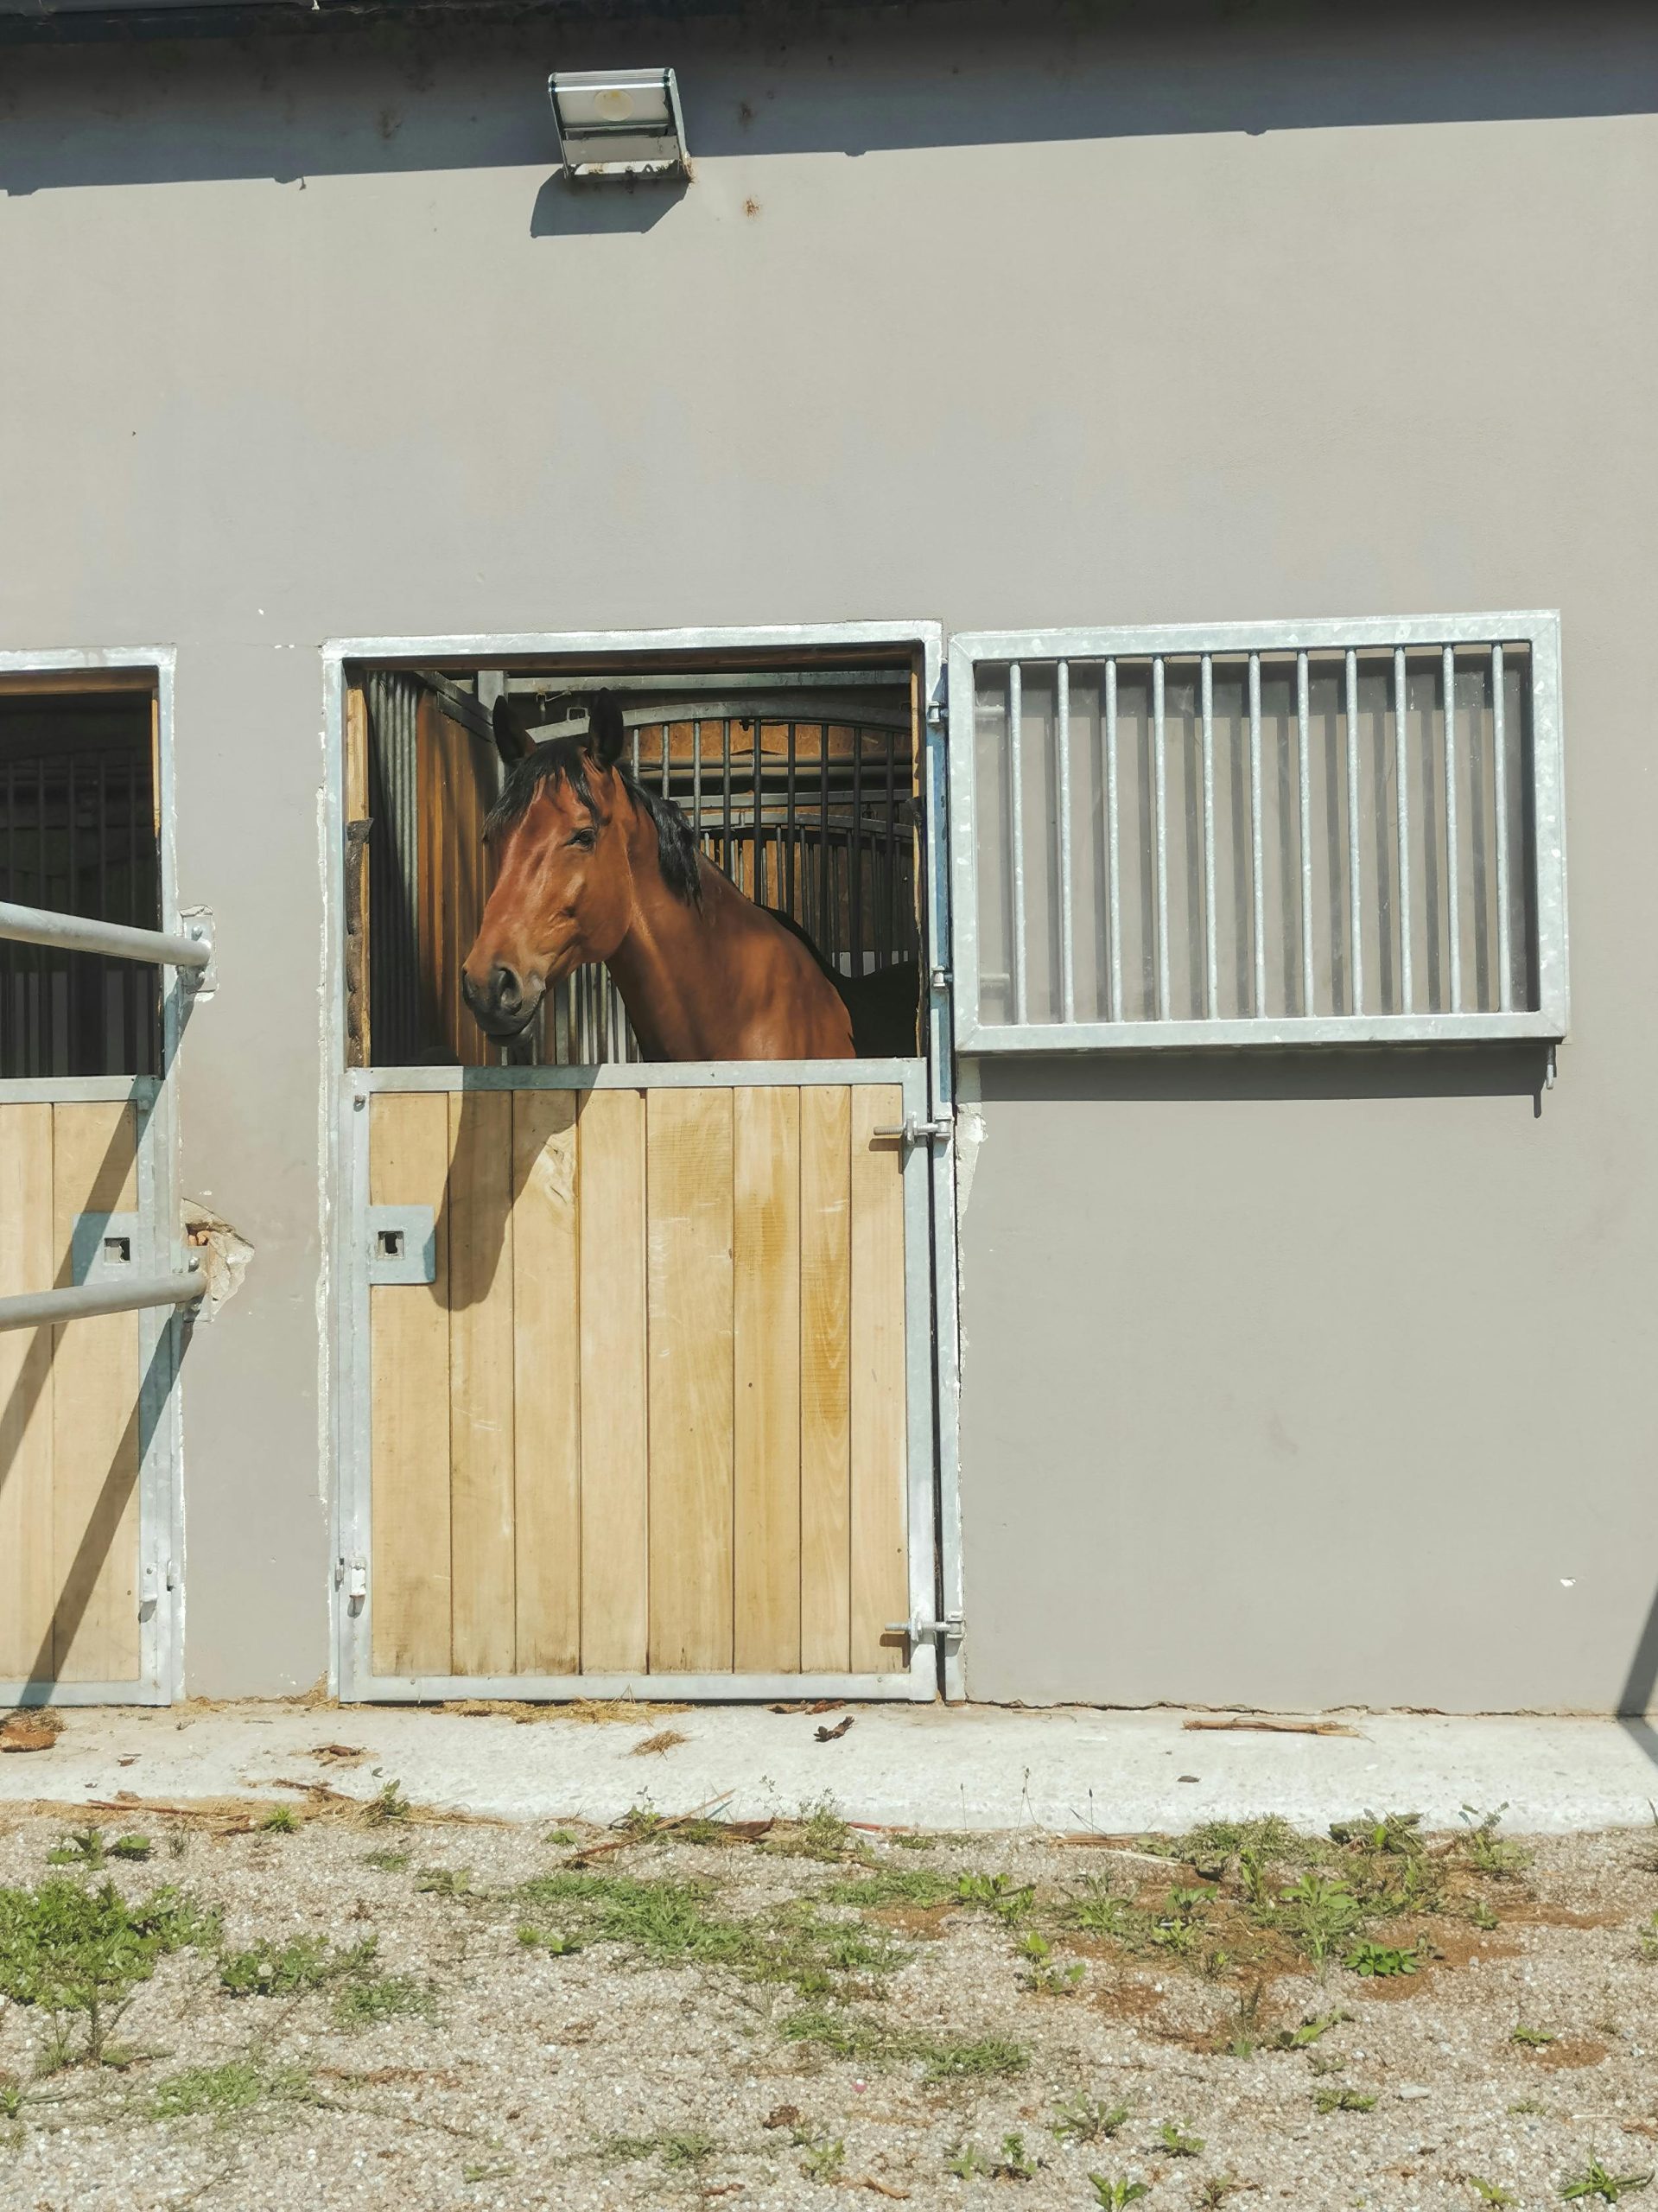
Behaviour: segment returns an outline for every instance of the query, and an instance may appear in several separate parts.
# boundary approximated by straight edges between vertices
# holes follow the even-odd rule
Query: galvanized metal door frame
[[[352,1600],[353,1561],[368,1558],[367,1338],[358,1279],[365,1230],[365,1077],[370,1088],[434,1089],[461,1070],[351,1071],[345,1061],[345,702],[346,664],[418,668],[461,661],[492,668],[544,658],[905,649],[918,677],[923,795],[924,958],[928,981],[924,1059],[898,1064],[908,1111],[950,1128],[955,1108],[943,628],[934,621],[901,620],[621,632],[476,634],[434,638],[371,637],[328,640],[322,651],[326,797],[324,999],[328,1026],[321,1105],[327,1149],[320,1204],[326,1314],[319,1377],[325,1436],[331,1445],[334,1626],[331,1681],[341,1698],[492,1694],[477,1677],[457,1678],[448,1689],[380,1684],[366,1671],[372,1648],[364,1640],[369,1599]],[[907,1673],[855,1678],[858,1696],[962,1697],[961,1534],[958,1453],[960,1383],[954,1144],[946,1139],[918,1146],[905,1166],[907,1359],[926,1347],[926,1452],[916,1448],[917,1389],[911,1389],[912,1500],[924,1476],[929,1542],[911,1541],[912,1620],[928,1631],[913,1643]],[[658,1693],[724,1698],[797,1695],[823,1678],[720,1675],[679,1692],[670,1686],[690,1677],[638,1676]],[[470,1070],[467,1080],[521,1087],[529,1074],[640,1088],[678,1071],[632,1065],[608,1070]],[[502,1697],[620,1694],[625,1689],[513,1675],[493,1688]],[[756,1064],[724,1064],[723,1082],[752,1083],[761,1077]],[[772,1081],[846,1081],[818,1062],[816,1075],[772,1072]],[[929,1296],[917,1327],[914,1287],[924,1260]]]
[[[0,1681],[0,1705],[169,1705],[182,1693],[184,1516],[181,1360],[185,1322],[178,1308],[150,1308],[138,1313],[140,1388],[139,1568],[140,1669],[135,1681]],[[156,1077],[34,1077],[0,1081],[0,1103],[130,1102],[137,1113],[137,1170],[141,1247],[133,1258],[148,1272],[167,1273],[182,1266],[184,1258],[177,1139],[176,1059],[189,1003],[187,989],[174,969],[162,1000],[162,1075]],[[133,673],[154,682],[156,697],[156,803],[159,830],[160,928],[175,931],[183,925],[177,895],[174,759],[175,649],[149,647],[0,652],[0,676]]]

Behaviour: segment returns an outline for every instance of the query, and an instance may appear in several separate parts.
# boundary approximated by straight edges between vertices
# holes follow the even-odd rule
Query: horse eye
[[[594,848],[595,842],[594,833],[590,830],[580,830],[574,833],[568,841],[570,846],[582,849],[590,849]]]

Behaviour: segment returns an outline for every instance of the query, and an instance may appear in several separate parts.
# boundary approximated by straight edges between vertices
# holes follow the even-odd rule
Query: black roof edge
[[[680,22],[691,19],[731,19],[757,25],[787,16],[914,11],[929,0],[0,0],[0,45],[82,43],[312,32],[403,24],[423,28],[556,21],[576,23],[631,20]]]

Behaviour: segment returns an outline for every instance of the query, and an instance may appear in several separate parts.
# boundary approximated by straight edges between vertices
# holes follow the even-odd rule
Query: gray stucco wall
[[[1647,683],[1658,493],[1649,402],[1658,353],[1658,34],[1648,10],[1586,0],[1553,8],[1168,8],[906,11],[899,22],[750,37],[680,29],[108,48],[8,54],[0,112],[7,314],[0,324],[5,645],[176,645],[181,884],[218,913],[223,987],[190,1029],[182,1077],[184,1180],[257,1247],[246,1290],[194,1347],[187,1375],[189,1687],[213,1694],[305,1688],[327,1665],[327,1471],[319,1446],[320,668],[324,637],[932,616],[953,628],[1558,606],[1564,613],[1575,1034],[1548,1095],[1527,1060],[988,1068],[963,1230],[964,1491],[970,1688],[980,1697],[1602,1707],[1652,1688],[1642,1647],[1658,1573],[1649,1332],[1655,1302],[1654,1033],[1645,985],[1656,924]],[[572,199],[556,187],[543,80],[549,63],[675,62],[700,172],[688,192]]]

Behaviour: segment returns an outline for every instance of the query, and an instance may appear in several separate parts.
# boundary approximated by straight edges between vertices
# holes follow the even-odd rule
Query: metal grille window
[[[969,1052],[1561,1038],[1566,1027],[1566,918],[1557,616],[1510,613],[1483,617],[957,637],[951,646],[950,699],[958,1045]]]
[[[0,901],[155,930],[161,921],[150,697],[137,692],[0,696]],[[131,960],[12,942],[0,944],[0,1079],[158,1073],[161,1055],[160,971]]]

